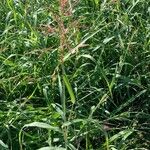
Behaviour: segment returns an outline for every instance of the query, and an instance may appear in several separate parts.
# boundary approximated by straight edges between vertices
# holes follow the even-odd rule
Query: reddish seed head
[[[68,3],[68,0],[60,0],[60,6],[62,11],[64,11],[64,10]]]

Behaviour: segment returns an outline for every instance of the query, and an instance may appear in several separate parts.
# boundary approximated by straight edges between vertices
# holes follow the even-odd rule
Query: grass
[[[66,149],[71,150],[128,150],[148,150],[150,143],[149,135],[150,133],[150,113],[149,115],[150,86],[150,2],[143,0],[102,0],[69,1],[62,0],[58,1],[40,0],[25,1],[11,0],[1,0],[0,3],[0,100],[0,149],[5,150],[32,150],[36,149],[47,150],[53,149],[60,150]]]

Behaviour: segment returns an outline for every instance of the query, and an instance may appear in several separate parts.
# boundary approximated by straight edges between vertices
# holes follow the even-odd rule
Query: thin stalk
[[[64,9],[62,5],[62,3],[60,0],[60,8],[61,6],[60,13],[60,17],[57,18],[58,22],[59,29],[60,39],[60,50],[59,48],[60,60],[61,66],[62,78],[65,74],[65,68],[63,59],[64,59],[65,42],[65,31],[64,33],[65,29],[63,19],[63,9]],[[63,112],[63,121],[65,122],[67,121],[66,116],[66,99],[65,88],[65,84],[63,79],[62,81],[62,91],[61,100]],[[63,134],[65,142],[65,147],[67,150],[67,146],[68,140],[67,142],[68,127],[64,127],[63,130]]]

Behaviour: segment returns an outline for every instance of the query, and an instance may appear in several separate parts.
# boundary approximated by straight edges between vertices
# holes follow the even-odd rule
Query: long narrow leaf
[[[63,78],[65,84],[69,93],[71,100],[71,101],[74,105],[75,101],[75,96],[72,88],[68,79],[66,75],[64,75]]]
[[[28,127],[36,127],[40,128],[49,129],[56,131],[60,131],[61,130],[57,127],[52,126],[46,123],[40,122],[33,122],[28,124],[27,124],[23,126],[23,128]]]
[[[57,147],[43,147],[39,149],[37,150],[67,150],[65,148]]]
[[[115,114],[119,112],[124,108],[134,101],[135,99],[139,97],[147,91],[148,90],[143,90],[137,94],[129,99],[129,100],[120,106],[115,112]]]
[[[8,149],[8,146],[5,144],[4,143],[1,139],[0,142],[0,146],[2,146],[4,148]]]

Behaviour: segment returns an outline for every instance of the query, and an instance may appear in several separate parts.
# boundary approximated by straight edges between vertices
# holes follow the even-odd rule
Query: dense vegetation
[[[150,1],[146,0],[62,0],[1,0],[0,3],[0,150],[34,150],[38,149],[45,150],[63,149],[74,150],[134,150],[150,150],[150,116],[149,112],[150,102]]]

